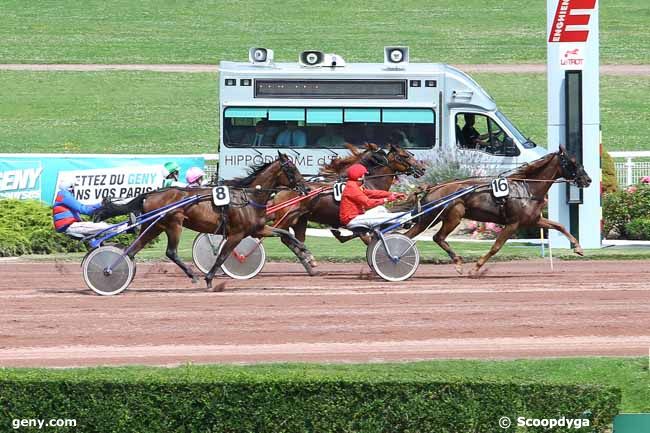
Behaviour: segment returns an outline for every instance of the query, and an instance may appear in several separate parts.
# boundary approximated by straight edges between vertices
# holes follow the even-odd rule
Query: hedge
[[[0,199],[0,257],[18,256],[26,254],[45,254],[86,251],[86,247],[83,243],[56,232],[53,225],[51,207],[37,200]],[[134,236],[130,234],[123,234],[109,241],[127,246],[134,240]],[[112,223],[125,219],[124,217],[108,220]],[[152,246],[155,242],[148,243],[147,247]]]
[[[501,417],[508,416],[515,422],[517,417],[540,418],[590,418],[590,428],[554,428],[553,432],[606,432],[620,404],[621,394],[617,388],[581,385],[463,381],[459,379],[437,380],[423,378],[386,380],[381,379],[290,374],[235,374],[207,377],[174,373],[179,369],[173,369],[168,375],[144,374],[136,378],[117,373],[94,377],[72,370],[59,371],[54,374],[0,375],[0,428],[10,426],[13,419],[43,418],[76,419],[76,428],[48,428],[48,431],[119,432],[322,432],[395,432],[485,433],[522,431],[515,428],[501,429],[497,423]],[[540,427],[524,430],[534,432],[548,431]]]

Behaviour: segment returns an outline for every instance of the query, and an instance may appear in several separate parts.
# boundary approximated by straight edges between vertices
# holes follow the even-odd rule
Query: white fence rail
[[[616,151],[608,153],[615,159],[623,159],[626,161],[615,161],[615,165],[617,180],[620,187],[624,187],[638,183],[642,177],[650,176],[650,161],[635,161],[635,159],[644,158],[650,158],[650,151]]]

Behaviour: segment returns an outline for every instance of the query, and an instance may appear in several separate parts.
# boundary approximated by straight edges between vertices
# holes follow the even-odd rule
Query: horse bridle
[[[295,165],[288,159],[284,160],[280,158],[280,165],[283,172],[287,178],[289,182],[289,184],[294,185],[292,189],[296,190],[302,194],[307,194],[306,188],[303,184],[298,184],[295,174]]]
[[[567,180],[571,180],[572,181],[576,179],[578,175],[578,168],[576,164],[572,162],[569,158],[564,152],[559,152],[559,160],[561,171],[562,176]]]

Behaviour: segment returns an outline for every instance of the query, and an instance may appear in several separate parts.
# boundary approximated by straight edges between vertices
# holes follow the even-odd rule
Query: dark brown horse
[[[351,148],[352,154],[344,158],[337,158],[321,168],[318,174],[330,182],[311,182],[307,184],[312,190],[322,187],[331,187],[333,182],[345,177],[347,168],[355,163],[362,163],[368,170],[365,185],[370,189],[389,190],[398,175],[405,174],[420,177],[424,172],[424,165],[415,159],[414,155],[397,145],[390,145],[387,152],[380,149],[374,144],[368,144],[365,151],[360,153]],[[312,221],[335,228],[340,227],[339,214],[339,204],[334,197],[331,189],[309,199],[305,200],[293,206],[279,210],[269,217],[275,220],[278,228],[287,229],[291,226],[297,239],[304,243],[306,236],[307,221]],[[274,197],[273,204],[278,204],[297,196],[294,191],[282,191]],[[312,267],[318,266],[312,255],[307,264],[303,263],[308,273],[313,274]],[[342,243],[355,236],[341,236],[337,230],[333,230],[334,234]],[[290,248],[294,248],[283,238],[283,242]]]
[[[507,240],[521,227],[535,227],[559,230],[575,246],[574,250],[576,254],[583,255],[583,251],[576,238],[569,233],[560,223],[543,218],[541,214],[546,202],[547,192],[557,179],[563,178],[567,181],[573,181],[581,188],[588,187],[591,181],[581,164],[562,147],[558,152],[551,153],[529,164],[525,164],[507,176],[510,192],[508,197],[501,199],[494,199],[488,179],[480,178],[449,182],[429,187],[420,192],[413,194],[396,209],[406,210],[415,206],[422,206],[440,199],[461,189],[472,186],[480,186],[475,191],[454,200],[446,206],[442,212],[435,210],[421,216],[405,234],[411,239],[441,220],[443,225],[432,238],[448,254],[455,264],[458,272],[462,272],[462,258],[455,253],[445,239],[459,224],[463,218],[484,222],[491,222],[504,225],[491,249],[476,262],[475,273],[494,255],[499,251]]]
[[[177,254],[177,249],[183,227],[202,233],[222,233],[226,241],[214,265],[205,277],[208,288],[211,288],[212,280],[217,270],[240,241],[248,236],[260,237],[275,236],[279,234],[288,235],[266,225],[266,204],[272,193],[277,191],[277,187],[295,188],[302,192],[306,192],[304,180],[294,164],[283,154],[279,154],[278,160],[252,167],[249,176],[229,182],[231,201],[230,205],[218,208],[212,203],[212,188],[167,188],[143,194],[123,205],[107,203],[101,213],[101,219],[133,212],[146,213],[180,201],[192,196],[198,196],[197,201],[169,212],[151,228],[147,223],[142,226],[142,235],[133,245],[128,254],[132,257],[148,243],[164,231],[168,239],[166,255],[175,263],[195,282],[196,277],[188,266],[181,261]],[[302,245],[293,245],[299,250]]]

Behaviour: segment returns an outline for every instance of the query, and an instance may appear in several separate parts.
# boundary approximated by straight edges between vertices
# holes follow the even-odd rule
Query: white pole
[[[553,262],[552,247],[551,242],[551,238],[549,235],[548,241],[549,245],[548,246],[549,254],[550,266],[552,273],[554,270]]]
[[[633,165],[632,158],[628,156],[626,163],[626,169],[627,167],[626,174],[627,172],[626,186],[634,185],[633,184]]]

